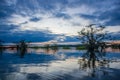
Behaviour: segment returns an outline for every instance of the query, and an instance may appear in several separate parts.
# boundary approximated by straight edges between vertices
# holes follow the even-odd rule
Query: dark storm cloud
[[[23,39],[27,41],[38,42],[42,42],[46,41],[53,40],[57,35],[45,33],[46,32],[32,31],[22,31],[20,32],[14,32],[8,33],[8,32],[1,35],[0,34],[0,39],[4,39],[5,42],[11,42],[23,40]]]
[[[25,39],[23,40],[34,42],[44,42],[52,40],[56,40],[56,37],[61,36],[63,36],[62,34],[51,34],[45,33],[45,30],[44,32],[34,31],[24,31],[26,32],[22,31],[24,32],[14,32],[9,35],[7,34],[9,33],[3,34],[5,35],[0,35],[0,39],[2,40],[4,37],[5,40],[3,41],[8,42],[15,42]],[[75,36],[74,38],[69,36],[64,36],[66,38],[64,41],[65,42],[78,41],[79,41]],[[58,39],[57,41],[59,41]],[[2,36],[2,39],[1,38]]]
[[[0,25],[0,30],[7,30],[5,31],[14,29],[18,26],[12,25],[8,25],[4,24],[6,25]]]

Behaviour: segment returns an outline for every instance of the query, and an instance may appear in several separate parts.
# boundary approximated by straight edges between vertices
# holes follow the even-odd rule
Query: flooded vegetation
[[[105,49],[106,53],[102,56],[102,59],[96,60],[90,60],[86,58],[83,57],[87,50],[79,50],[74,47],[69,47],[69,49],[65,49],[61,47],[60,47],[56,49],[46,48],[27,48],[27,50],[23,58],[19,57],[22,56],[18,54],[17,48],[9,48],[4,50],[0,59],[0,79],[3,80],[119,80],[120,70],[120,50],[118,49],[107,48]],[[93,63],[94,61],[94,65]]]
[[[0,80],[119,80],[120,72],[120,0],[0,0]]]
[[[120,70],[120,45],[118,44],[106,42],[102,39],[106,39],[106,35],[102,32],[105,27],[100,25],[101,26],[96,26],[95,24],[91,24],[82,29],[78,34],[79,35],[78,39],[83,43],[79,44],[70,44],[65,43],[63,44],[55,42],[56,43],[48,42],[43,44],[45,45],[36,44],[35,42],[35,45],[24,40],[22,40],[17,43],[11,45],[5,46],[1,41],[0,44],[0,80],[119,80]]]

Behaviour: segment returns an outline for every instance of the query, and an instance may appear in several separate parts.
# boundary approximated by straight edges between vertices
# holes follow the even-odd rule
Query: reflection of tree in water
[[[0,44],[0,55],[2,55],[3,51],[3,45]]]
[[[102,75],[108,75],[108,71],[104,70],[107,68],[109,68],[109,63],[110,61],[102,57],[106,56],[105,55],[105,51],[104,53],[105,50],[100,50],[103,49],[105,48],[101,48],[101,46],[100,44],[98,48],[97,46],[96,48],[96,45],[89,45],[87,49],[87,51],[84,55],[83,53],[82,59],[80,59],[78,60],[79,68],[79,69],[84,70],[90,69],[89,70],[91,71],[89,72],[88,72],[91,77],[95,77],[98,76],[100,71],[104,74]],[[100,47],[100,48],[99,50],[99,47]]]
[[[84,53],[82,57],[84,58],[80,60],[79,59],[80,69],[85,69],[89,68],[92,69],[92,74],[90,75],[95,76],[94,74],[96,73],[96,69],[94,69],[98,66],[103,66],[108,65],[109,60],[108,62],[107,60],[102,58],[104,55],[105,57],[105,49],[104,51],[105,47],[105,42],[104,44],[103,39],[105,39],[106,33],[103,33],[103,29],[106,27],[99,25],[101,26],[92,24],[88,26],[87,26],[84,28],[79,32],[78,31],[79,37],[79,39],[83,41],[81,42],[85,43],[83,44],[86,45],[87,52],[85,54]]]
[[[97,59],[94,63],[94,64],[93,66],[93,61],[89,61],[88,59],[81,58],[83,59],[79,59],[78,62],[80,71],[81,70],[83,70],[88,71],[89,75],[93,77],[97,76],[99,72],[102,72],[103,75],[107,75],[108,73],[108,71],[104,69],[109,68],[109,61],[104,59],[105,60],[97,61]]]
[[[50,54],[55,54],[56,53],[58,49],[56,49],[46,48],[44,49],[45,53]]]
[[[22,59],[27,51],[27,45],[25,41],[23,40],[21,40],[19,44],[18,46],[17,44],[17,50],[20,50],[20,56]]]
[[[45,52],[46,53],[50,54],[49,53],[55,54],[58,50],[58,48],[56,44],[55,44],[51,46],[48,44],[46,44],[44,48]]]
[[[86,45],[87,51],[83,56],[83,57],[88,59],[89,63],[92,61],[92,65],[94,68],[95,61],[98,60],[98,57],[102,57],[105,50],[104,51],[105,46],[105,42],[104,44],[103,39],[105,39],[105,34],[107,34],[103,32],[103,31],[105,27],[100,25],[90,24],[92,25],[89,25],[84,28],[79,32],[78,31],[79,37],[79,39],[82,40],[83,44]]]
[[[85,54],[84,53],[82,57],[85,58],[89,59],[88,60],[88,64],[92,64],[93,67],[95,67],[95,62],[97,59],[98,61],[100,57],[100,60],[104,55],[105,57],[105,50],[103,49],[106,49],[102,47],[100,43],[99,45],[97,44],[98,45],[90,44],[89,46],[88,44],[87,51]]]
[[[3,42],[5,41],[0,40],[0,55],[2,55],[3,51]]]

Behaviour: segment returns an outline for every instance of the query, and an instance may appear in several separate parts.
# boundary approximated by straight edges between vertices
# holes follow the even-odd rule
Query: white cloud
[[[17,31],[21,30],[22,31],[30,30],[33,31],[39,31],[48,29],[50,31],[54,34],[59,34],[72,35],[76,35],[79,30],[81,30],[81,27],[86,24],[89,24],[90,22],[90,21],[79,17],[75,16],[71,19],[69,20],[61,18],[57,18],[53,16],[53,17],[46,15],[47,16],[44,16],[41,20],[36,22],[29,21],[27,20],[31,17],[24,17],[18,16],[14,18],[14,17],[11,19],[10,20],[12,24],[18,25],[20,26]],[[74,23],[79,23],[82,25],[74,25]],[[26,21],[29,23],[22,24],[21,23],[25,22]],[[19,25],[20,23],[21,25]]]
[[[106,29],[104,30],[111,32],[119,32],[120,30],[120,26],[106,26]]]
[[[28,8],[29,9],[25,12],[24,10],[23,13],[27,16],[23,16],[20,14],[13,14],[12,17],[8,18],[9,25],[10,24],[19,25],[19,27],[12,31],[24,31],[28,30],[35,31],[47,30],[47,29],[53,33],[54,34],[58,34],[73,35],[77,35],[77,32],[81,30],[81,28],[85,26],[86,25],[93,23],[98,23],[98,22],[102,24],[103,24],[110,19],[102,21],[100,21],[96,20],[96,22],[92,20],[83,18],[75,14],[87,14],[91,15],[97,10],[86,5],[83,5],[75,7],[66,7],[63,9],[61,9],[60,4],[58,5],[56,5],[56,9],[51,11],[40,10],[38,9],[34,12]],[[67,19],[55,17],[54,15],[55,11],[56,13],[59,12],[61,11],[61,13],[64,13],[72,17],[70,18],[72,19]],[[120,31],[119,29],[115,29],[112,25],[111,27],[107,27],[106,31],[107,30],[114,31]],[[36,22],[31,21],[29,20],[33,17],[41,18],[40,20]],[[29,14],[32,13],[32,15],[26,15]],[[37,6],[39,7],[38,4]],[[21,24],[24,23],[26,24]],[[118,26],[117,28],[119,28]],[[26,22],[28,23],[25,23]],[[78,25],[75,25],[76,24]]]
[[[82,12],[80,11],[77,12],[77,8],[66,8],[62,10],[67,12],[66,13],[68,16],[70,12],[71,15],[72,13],[71,17],[73,18],[69,19],[59,18],[55,17],[53,13],[56,11],[56,12],[60,12],[58,11],[62,9],[60,9],[60,4],[58,7],[58,4],[55,10],[55,11],[50,12],[44,11],[42,9],[42,12],[38,10],[39,11],[34,14],[30,16],[31,15],[26,15],[28,12],[25,13],[24,11],[24,14],[27,16],[23,16],[20,14],[13,14],[11,18],[8,19],[8,20],[10,24],[18,25],[21,26],[12,31],[27,31],[25,30],[37,31],[35,30],[39,31],[48,29],[50,31],[54,34],[58,34],[73,35],[77,35],[77,32],[81,30],[81,27],[87,24],[89,24],[92,22],[90,21],[91,20],[85,19],[77,15],[73,15],[76,13],[76,14]],[[28,21],[33,17],[41,18],[41,20],[36,22]],[[21,24],[25,22],[28,22],[24,24]],[[74,13],[71,12],[73,11]],[[79,25],[74,25],[77,24]],[[84,8],[83,6],[82,8]],[[85,11],[84,12],[85,14]]]
[[[18,14],[13,14],[12,17],[11,17],[7,20],[9,25],[10,24],[18,25],[25,22],[29,20],[30,17],[26,16],[16,15]]]
[[[67,7],[65,11],[62,13],[66,13],[70,15],[79,14],[89,14],[90,15],[94,13],[95,11],[96,10],[86,5],[80,5],[82,6],[72,7]]]

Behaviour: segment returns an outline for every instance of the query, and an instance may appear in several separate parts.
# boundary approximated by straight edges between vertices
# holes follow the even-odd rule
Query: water
[[[88,67],[88,65],[86,63],[87,60],[83,61],[81,55],[86,51],[84,50],[76,50],[73,48],[71,49],[60,49],[56,50],[44,49],[28,49],[28,53],[23,57],[25,58],[20,58],[19,54],[17,53],[15,49],[9,49],[5,50],[0,58],[0,80],[119,80],[120,72],[120,54],[119,50],[115,50],[107,49],[106,56],[105,54],[104,58],[110,61],[104,61],[104,63],[100,62],[101,61],[96,61],[96,66],[95,68],[91,67]]]

